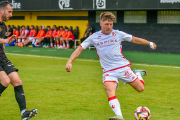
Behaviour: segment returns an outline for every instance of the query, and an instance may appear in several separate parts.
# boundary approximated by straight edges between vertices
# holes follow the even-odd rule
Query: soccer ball
[[[138,107],[135,111],[134,116],[136,120],[149,120],[151,116],[150,110],[146,107],[145,106],[142,106]]]

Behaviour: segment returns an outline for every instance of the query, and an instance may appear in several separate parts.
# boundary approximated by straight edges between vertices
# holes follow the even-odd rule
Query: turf
[[[19,75],[23,82],[25,92],[27,101],[27,109],[31,109],[36,108],[39,110],[38,115],[32,120],[82,120],[108,120],[109,117],[114,116],[114,114],[109,105],[107,99],[103,86],[102,81],[102,70],[98,62],[90,61],[77,61],[77,60],[73,62],[73,68],[71,73],[67,73],[65,70],[66,59],[48,58],[40,57],[26,56],[12,55],[8,54],[7,56],[19,70]],[[146,85],[145,91],[141,93],[136,92],[133,88],[128,85],[124,85],[121,83],[116,95],[119,100],[121,104],[121,108],[125,119],[128,120],[133,120],[134,118],[133,114],[136,108],[140,106],[147,106],[151,110],[152,116],[151,120],[178,120],[180,117],[179,101],[180,97],[179,81],[180,75],[180,69],[176,68],[168,68],[148,66],[136,66],[132,64],[132,68],[140,68],[148,70],[148,75],[144,77]],[[14,96],[13,87],[10,85],[2,95],[1,97],[0,112],[1,110],[0,120],[17,120],[21,119],[19,109]]]
[[[131,61],[131,62],[140,63],[156,64],[169,65],[173,65],[180,66],[180,59],[179,54],[174,54],[156,53],[141,52],[127,51],[123,51],[123,53],[127,59]],[[54,49],[36,48],[22,47],[24,48],[17,47],[13,47],[13,46],[11,47],[6,47],[6,53],[26,54],[43,55],[48,56],[65,57],[69,57],[72,53],[75,50],[73,49],[69,49],[67,50],[63,49],[57,50],[59,49]],[[81,58],[90,59],[94,59],[98,60],[98,58],[97,54],[95,50],[84,50],[82,54],[78,57]]]

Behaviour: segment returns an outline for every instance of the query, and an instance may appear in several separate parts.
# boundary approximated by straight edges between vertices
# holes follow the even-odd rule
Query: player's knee
[[[144,90],[144,85],[140,86],[137,90],[139,92],[143,92]]]
[[[22,85],[22,81],[19,79],[15,81],[11,84],[14,86],[14,87]]]
[[[3,86],[8,87],[11,82],[10,83],[10,79],[7,79],[2,82]]]

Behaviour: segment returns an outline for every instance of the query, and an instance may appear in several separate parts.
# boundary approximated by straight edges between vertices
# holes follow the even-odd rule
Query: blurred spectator
[[[65,31],[62,26],[60,26],[60,30],[58,32],[58,37],[56,41],[58,45],[60,42],[60,46],[58,46],[58,49],[60,49],[64,46],[61,45],[63,44],[62,41],[59,40],[63,38],[62,37],[65,35]]]
[[[29,37],[29,30],[26,29],[24,25],[22,27],[22,32],[20,29],[20,36],[18,38],[18,46],[20,46],[21,42],[22,42],[26,41],[24,40],[28,38],[26,37]]]
[[[46,48],[56,48],[57,43],[56,42],[57,40],[55,39],[58,39],[58,30],[55,24],[53,27],[54,30],[50,39],[50,46]],[[54,43],[54,47],[53,45]]]
[[[43,25],[41,26],[40,27],[38,33],[38,34],[35,39],[36,39],[36,41],[34,45],[37,47],[39,43],[40,43],[44,40],[45,34],[45,30],[43,29],[45,29]]]
[[[35,39],[35,38],[37,35],[37,31],[35,30],[33,25],[31,25],[31,28],[30,33],[28,38],[27,36],[27,39],[23,42],[18,45],[21,47],[22,47],[30,43],[31,41],[34,45]]]
[[[49,48],[50,46],[50,39],[52,35],[52,31],[50,26],[49,25],[47,29],[49,30],[46,32],[46,34],[44,38],[44,43],[43,47],[46,48],[46,47]]]
[[[5,35],[8,40],[13,34],[13,31],[10,27],[10,25],[8,25],[7,28],[7,33],[6,31]]]
[[[65,27],[65,33],[61,39],[62,44],[63,42],[63,47],[61,48],[65,49],[69,49],[69,43],[70,39],[72,41],[74,41],[74,36],[72,32],[70,31],[69,31],[68,27]],[[65,41],[66,43],[67,46],[65,46]]]
[[[16,46],[18,46],[18,38],[20,35],[20,33],[16,28],[15,26],[13,29],[13,35],[16,35],[15,40],[16,40],[15,45]]]
[[[81,38],[81,43],[87,38],[91,35],[92,35],[93,31],[92,32],[92,28],[89,24],[88,22],[87,27],[87,28],[83,36],[83,38]]]

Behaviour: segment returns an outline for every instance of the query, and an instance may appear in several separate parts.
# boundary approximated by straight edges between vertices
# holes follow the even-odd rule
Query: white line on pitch
[[[25,56],[35,57],[39,57],[50,58],[63,59],[67,60],[70,58],[56,57],[46,56],[32,55],[19,54],[7,53],[6,54],[14,55]],[[134,63],[133,65],[137,65],[148,66],[159,67],[163,67],[176,68],[180,68],[180,67],[176,66],[170,66],[156,65],[142,64],[138,64]],[[91,60],[81,59],[77,59],[75,60],[82,61],[86,61],[95,62],[99,62],[99,60]]]
[[[21,51],[11,51],[14,52],[23,52]]]
[[[55,50],[47,50],[50,51],[57,51]]]
[[[30,50],[33,51],[41,51],[39,50]]]

